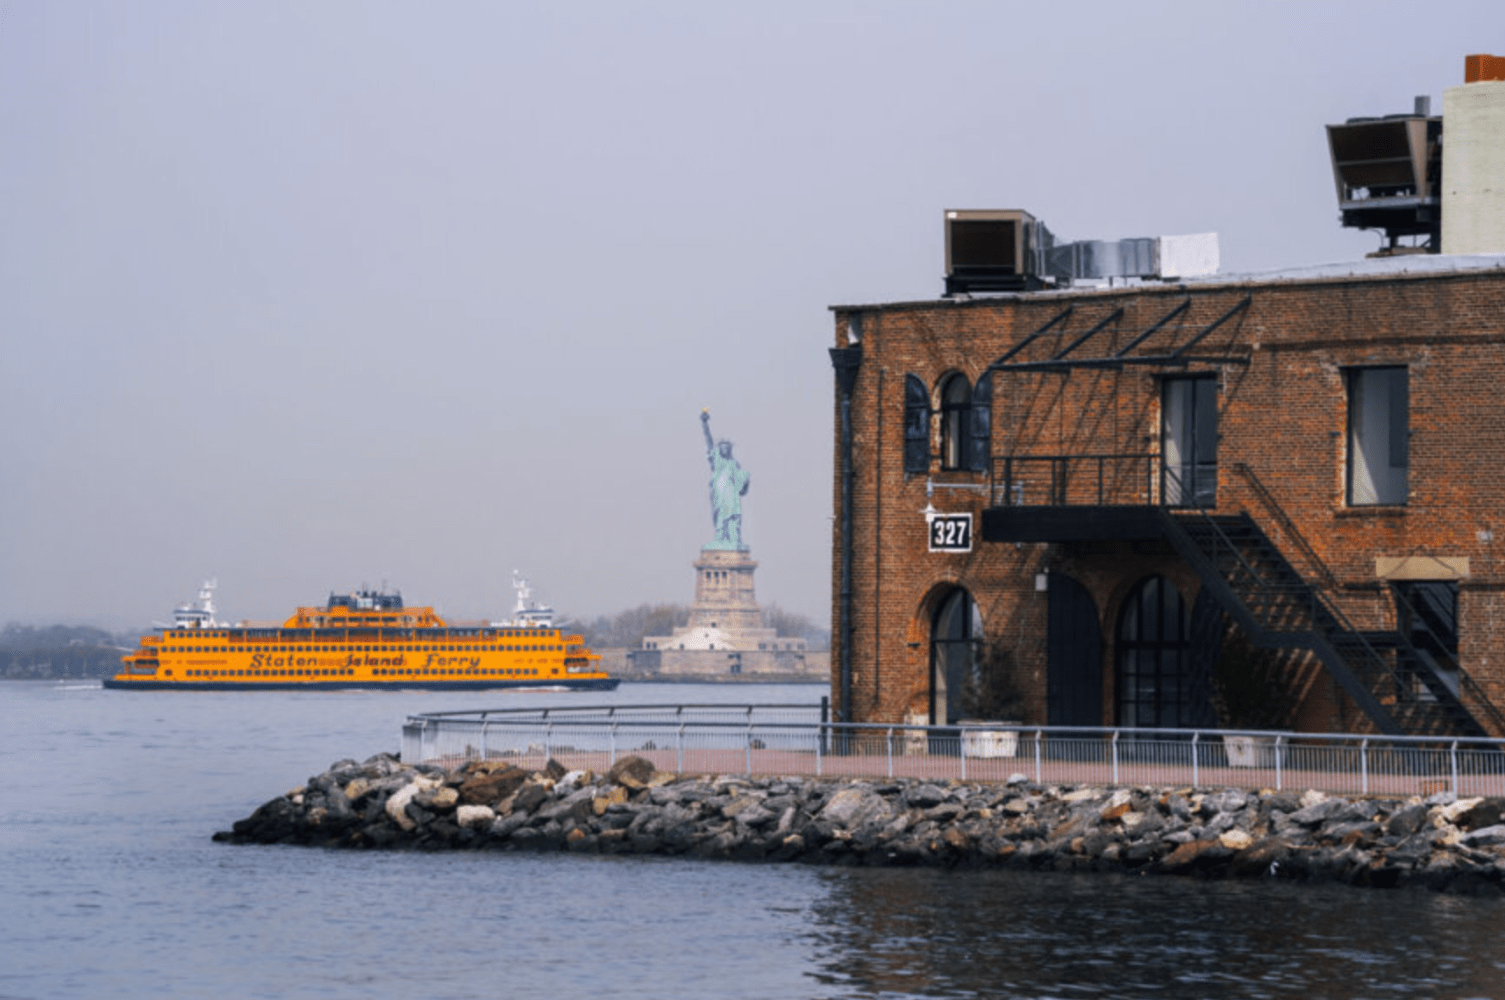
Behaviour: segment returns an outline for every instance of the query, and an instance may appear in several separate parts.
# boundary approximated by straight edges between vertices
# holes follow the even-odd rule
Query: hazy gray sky
[[[832,389],[829,304],[936,297],[941,292],[943,208],[1026,207],[1066,240],[1219,231],[1225,271],[1361,257],[1377,238],[1339,229],[1322,125],[1352,116],[1409,111],[1413,96],[1460,84],[1467,52],[1505,53],[1505,5],[1477,3],[742,4],[132,2],[9,3],[0,15],[0,621],[144,625],[217,575],[224,616],[275,619],[335,591],[385,581],[457,618],[504,612],[515,566],[560,610],[593,614],[692,597],[691,560],[712,536],[698,411],[705,405],[753,477],[743,514],[763,600],[825,620],[829,612]]]

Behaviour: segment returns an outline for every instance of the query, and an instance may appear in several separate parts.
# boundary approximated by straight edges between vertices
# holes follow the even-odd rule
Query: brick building
[[[1298,272],[835,308],[836,430],[832,677],[836,719],[947,724],[975,717],[1061,725],[1186,726],[1505,735],[1505,544],[1505,256],[1412,255]]]

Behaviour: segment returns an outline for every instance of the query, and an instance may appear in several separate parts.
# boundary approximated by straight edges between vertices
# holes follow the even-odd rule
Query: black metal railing
[[[992,458],[989,491],[990,506],[1152,506],[1157,504],[1156,477],[1160,456],[1155,453],[996,456]]]

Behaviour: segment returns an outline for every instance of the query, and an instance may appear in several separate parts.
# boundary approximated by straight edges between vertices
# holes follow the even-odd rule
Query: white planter
[[[1223,737],[1229,767],[1257,768],[1270,767],[1274,766],[1274,737],[1239,735],[1228,735]]]
[[[1016,731],[976,728],[963,728],[961,738],[963,753],[967,758],[1010,758],[1017,756],[1018,736]],[[963,721],[961,725],[965,727],[977,724]]]

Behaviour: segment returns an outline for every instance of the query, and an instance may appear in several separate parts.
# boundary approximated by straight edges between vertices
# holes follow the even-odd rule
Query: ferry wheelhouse
[[[587,650],[580,635],[570,635],[553,626],[551,613],[528,600],[527,582],[514,580],[519,602],[511,621],[450,626],[429,607],[405,607],[400,593],[364,590],[348,595],[331,594],[325,606],[301,608],[280,627],[232,626],[214,620],[211,584],[201,591],[198,608],[179,608],[173,625],[141,640],[138,650],[122,658],[122,671],[103,683],[106,688],[141,690],[368,689],[446,689],[547,688],[612,690],[619,682],[599,668],[599,656]]]

